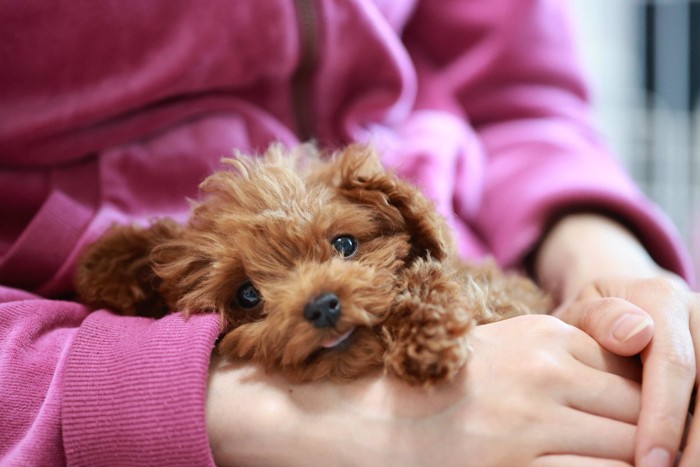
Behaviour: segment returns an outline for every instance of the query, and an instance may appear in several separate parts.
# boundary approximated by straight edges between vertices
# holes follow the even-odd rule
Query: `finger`
[[[686,432],[687,438],[683,446],[683,453],[681,457],[680,467],[690,467],[700,465],[700,417],[696,417],[688,415],[686,426]],[[695,318],[691,320],[691,331],[700,329],[700,325],[699,318]],[[693,407],[694,409],[694,414],[699,414],[700,404],[700,398],[696,395]],[[700,346],[695,346],[695,350],[696,362],[700,362]],[[696,373],[696,386],[699,377]],[[691,316],[698,317],[697,312]]]
[[[544,430],[532,435],[537,436],[547,436],[547,439],[535,439],[536,445],[548,447],[547,454],[554,455],[573,455],[606,459],[615,459],[632,463],[635,445],[634,441],[636,429],[634,425],[582,412],[568,408],[551,423],[556,424],[555,430],[556,436],[552,436],[552,431]]]
[[[638,354],[649,344],[654,332],[654,323],[650,315],[635,305],[621,298],[601,297],[594,287],[588,287],[581,295],[581,299],[568,306],[557,311],[556,315],[566,322],[581,329],[592,337],[601,345],[610,351],[618,355],[627,356]]]
[[[563,466],[572,467],[632,467],[632,464],[623,461],[603,459],[592,457],[587,457],[572,455],[545,455],[535,460],[532,464],[533,467],[559,467]]]
[[[639,420],[636,458],[640,467],[658,467],[671,466],[678,451],[683,433],[691,395],[695,383],[696,371],[696,358],[686,310],[686,319],[671,319],[657,323],[657,331],[652,343],[644,353],[645,359],[642,379],[653,383],[642,385],[642,409]],[[680,310],[668,309],[668,316],[685,316]]]
[[[605,372],[614,374],[630,380],[639,382],[641,381],[642,371],[641,363],[638,358],[625,357],[621,357],[601,347],[592,337],[572,327],[571,331],[567,337],[567,348],[572,356],[585,365],[594,369]]]
[[[598,371],[583,365],[576,373],[577,378],[575,390],[567,392],[563,402],[572,408],[591,414],[596,415],[631,424],[636,425],[639,416],[641,405],[641,385],[633,381],[613,374]]]
[[[685,451],[687,446],[690,441],[689,439],[690,433],[694,418],[692,414],[689,413],[687,417],[684,431],[683,436],[681,442],[680,450],[681,452]],[[688,458],[695,457],[691,452]]]

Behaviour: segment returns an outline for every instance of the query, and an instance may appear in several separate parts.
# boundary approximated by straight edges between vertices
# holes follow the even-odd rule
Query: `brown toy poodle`
[[[325,159],[307,145],[291,152],[273,144],[261,158],[240,156],[224,160],[232,169],[214,173],[201,184],[202,198],[194,207],[187,227],[168,219],[157,220],[149,228],[115,226],[86,251],[79,266],[75,285],[83,302],[129,315],[161,316],[171,311],[220,313],[226,326],[218,349],[226,356],[250,358],[299,382],[328,377],[341,381],[354,378],[383,365],[388,371],[413,384],[427,385],[454,378],[469,356],[468,333],[475,324],[487,323],[522,314],[548,312],[551,302],[528,278],[502,272],[494,264],[472,265],[464,263],[457,256],[448,228],[434,206],[413,186],[384,171],[373,149],[354,145]]]

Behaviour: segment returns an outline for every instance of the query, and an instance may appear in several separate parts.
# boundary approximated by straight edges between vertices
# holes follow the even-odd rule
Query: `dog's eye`
[[[358,243],[356,239],[349,235],[342,235],[335,238],[332,242],[333,247],[346,258],[353,256],[357,251],[358,247]]]
[[[254,287],[252,283],[248,281],[243,284],[238,290],[236,295],[236,299],[239,306],[243,308],[253,308],[259,304],[262,299],[260,294],[258,290]]]

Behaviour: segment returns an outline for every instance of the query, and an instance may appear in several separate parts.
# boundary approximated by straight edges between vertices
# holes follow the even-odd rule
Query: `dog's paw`
[[[412,320],[401,328],[391,331],[385,328],[385,337],[387,341],[387,350],[385,354],[385,367],[399,378],[415,385],[431,385],[446,381],[451,381],[465,365],[469,355],[468,332],[473,326],[473,320],[464,313],[459,320],[446,317],[445,313],[433,305],[424,304],[418,314],[414,311]],[[417,317],[420,314],[424,315],[422,319]]]
[[[392,373],[411,384],[420,385],[430,385],[452,380],[463,367],[469,356],[468,334],[475,324],[470,302],[468,303],[459,284],[443,273],[439,264],[426,262],[410,269],[405,276],[404,292],[398,295],[391,310],[390,319],[384,324],[384,332],[387,343],[387,351],[385,355],[385,367]]]
[[[125,315],[134,315],[154,317],[163,317],[169,310],[167,302],[158,290],[160,279],[153,271],[150,256],[154,247],[165,240],[175,236],[180,228],[173,221],[164,220],[155,224],[150,228],[141,228],[134,226],[115,226],[84,251],[79,262],[75,279],[76,290],[82,302],[95,307],[106,307]]]

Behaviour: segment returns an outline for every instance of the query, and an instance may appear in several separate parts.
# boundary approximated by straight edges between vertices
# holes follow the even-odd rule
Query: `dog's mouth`
[[[321,343],[320,347],[311,353],[306,360],[306,364],[310,364],[325,355],[330,353],[344,350],[349,346],[352,340],[352,336],[357,327],[352,327],[352,328],[340,335],[326,340]]]
[[[329,339],[325,341],[321,344],[321,348],[330,350],[335,349],[341,349],[345,348],[348,344],[349,338],[357,327],[353,327],[347,331],[339,336]]]

